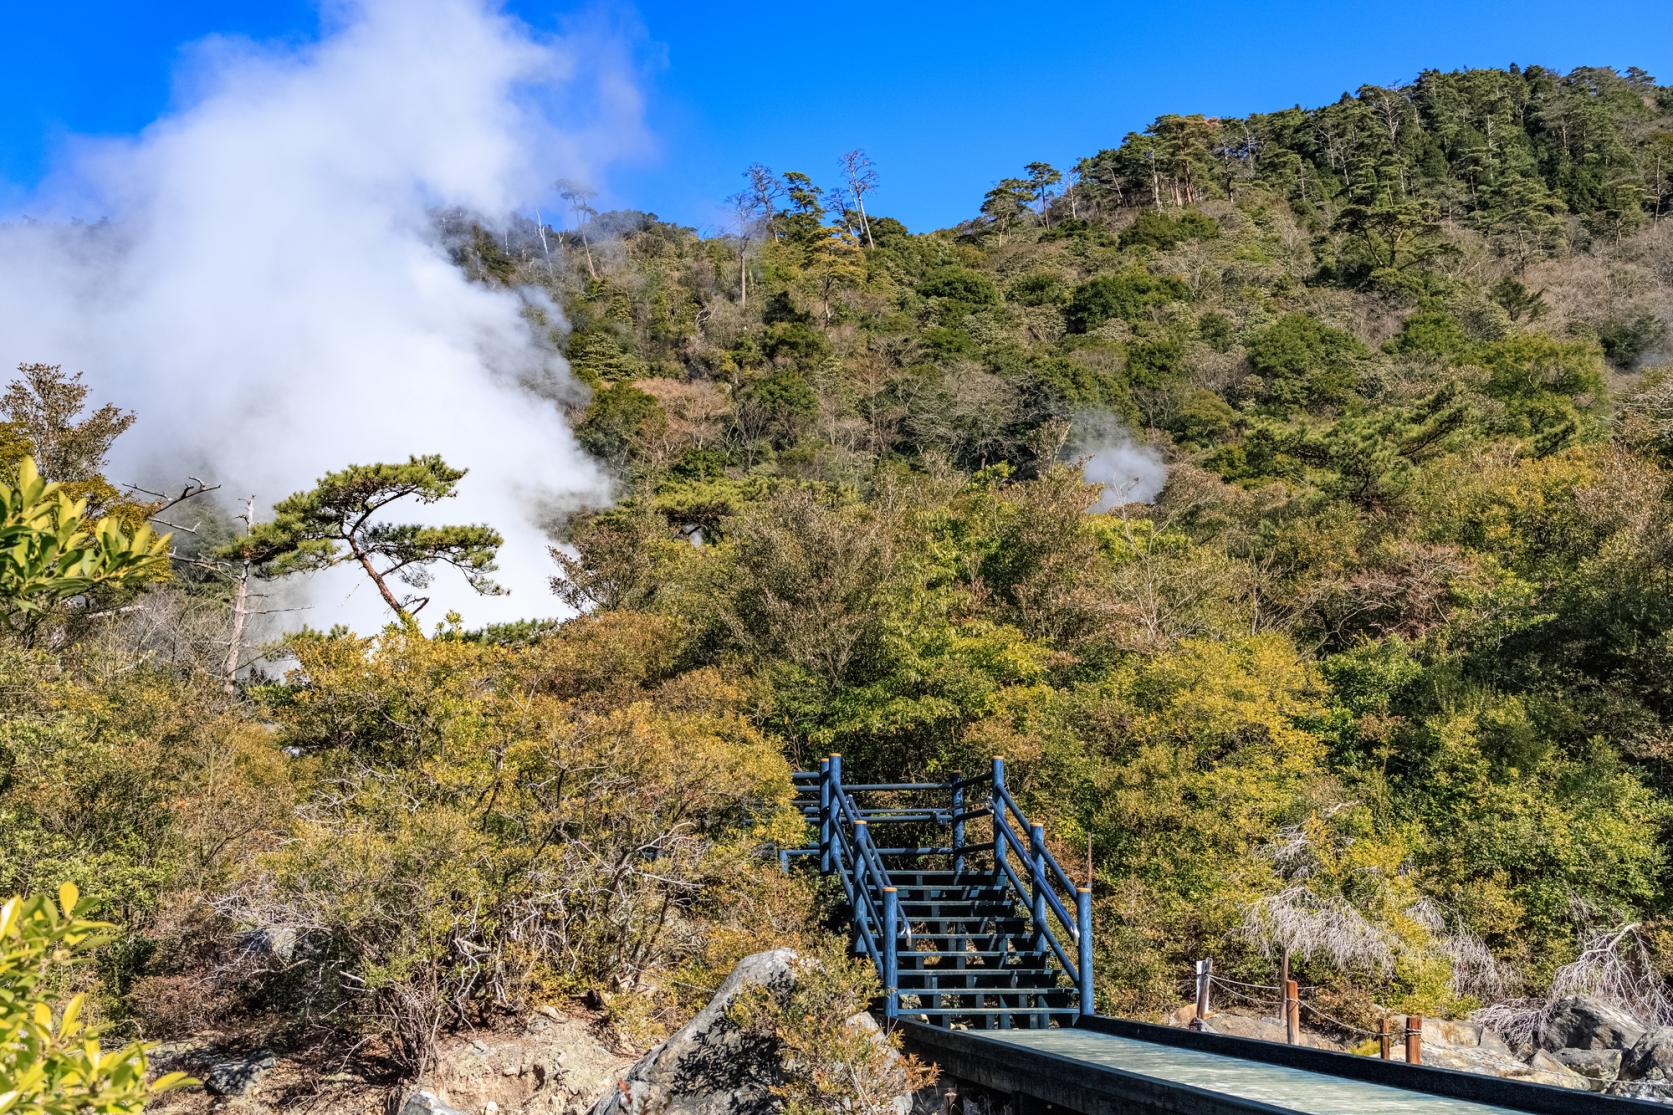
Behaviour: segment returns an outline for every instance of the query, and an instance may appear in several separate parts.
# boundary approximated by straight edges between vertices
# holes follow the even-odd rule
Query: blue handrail
[[[817,771],[795,772],[799,791],[817,794],[817,804],[804,798],[804,815],[818,823],[818,844],[798,854],[817,855],[821,873],[838,875],[852,917],[856,950],[872,962],[884,987],[884,1010],[887,1017],[899,1016],[901,937],[913,948],[911,919],[902,916],[899,896],[884,858],[952,857],[954,880],[964,879],[969,857],[991,850],[994,868],[990,882],[961,884],[997,886],[1028,911],[1029,953],[1053,958],[1077,990],[1080,1015],[1093,1014],[1091,897],[1089,888],[1077,884],[1046,845],[1043,827],[1030,822],[1006,785],[1004,759],[995,758],[989,778],[966,778],[954,772],[946,782],[844,783],[840,753],[821,760]],[[890,824],[929,825],[949,829],[949,843],[878,841],[871,827]],[[855,794],[910,794],[929,792],[947,794],[946,804],[901,804],[898,796],[881,805],[861,805]],[[992,842],[970,842],[966,822],[991,817]],[[1003,952],[1014,935],[1011,929],[996,929],[994,940]],[[789,852],[780,852],[781,861],[787,865]],[[979,800],[985,788],[989,800]]]

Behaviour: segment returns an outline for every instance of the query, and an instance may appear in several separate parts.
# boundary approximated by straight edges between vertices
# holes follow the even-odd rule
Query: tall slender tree
[[[854,149],[841,156],[839,162],[859,216],[861,228],[868,247],[875,248],[864,202],[865,195],[878,186],[878,176],[872,162],[862,149]]]

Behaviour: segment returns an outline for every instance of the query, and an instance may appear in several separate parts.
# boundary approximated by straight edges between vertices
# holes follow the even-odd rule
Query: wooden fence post
[[[1210,1008],[1210,995],[1212,964],[1211,957],[1196,961],[1196,992],[1195,1015],[1192,1027],[1200,1030],[1206,1027],[1206,1017]]]
[[[1297,980],[1285,980],[1283,989],[1284,997],[1284,1015],[1287,1043],[1298,1044],[1300,1035],[1299,1008],[1299,993]]]
[[[1391,1023],[1388,1016],[1384,1015],[1379,1018],[1379,1052],[1380,1058],[1386,1061],[1391,1059]]]
[[[1405,1036],[1406,1054],[1406,1063],[1410,1065],[1416,1065],[1421,1063],[1422,1024],[1422,1016],[1411,1015],[1406,1017],[1406,1032]]]

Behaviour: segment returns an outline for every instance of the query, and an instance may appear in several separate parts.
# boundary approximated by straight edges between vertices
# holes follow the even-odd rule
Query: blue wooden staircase
[[[1005,762],[995,758],[990,775],[970,780],[956,775],[944,783],[844,783],[841,756],[833,753],[816,770],[795,773],[799,804],[817,835],[814,845],[779,853],[787,869],[794,856],[816,861],[821,873],[839,879],[855,952],[872,960],[884,989],[883,1010],[888,1018],[911,1018],[937,1025],[986,1029],[1033,1028],[1072,1024],[1077,1017],[1092,1014],[1092,937],[1089,888],[1076,885],[1046,846],[1042,826],[1029,822],[1005,786]]]

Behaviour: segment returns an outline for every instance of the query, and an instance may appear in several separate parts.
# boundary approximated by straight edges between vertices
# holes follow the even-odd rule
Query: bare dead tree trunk
[[[584,225],[580,230],[580,237],[582,241],[586,260],[590,277],[596,281],[598,276],[593,256],[590,250],[590,243],[585,232]]]
[[[223,688],[229,697],[236,692],[236,679],[241,663],[241,652],[248,612],[248,600],[251,563],[247,556],[242,562],[236,582],[232,628],[224,667]],[[254,495],[247,498],[244,518],[247,529],[253,526]]]
[[[844,154],[839,162],[848,180],[855,202],[867,246],[875,248],[863,200],[864,194],[877,186],[878,177],[870,160],[862,150],[856,149]]]
[[[537,229],[541,243],[546,267],[550,278],[553,274],[553,268],[550,249],[543,217],[541,213],[537,208]]]

